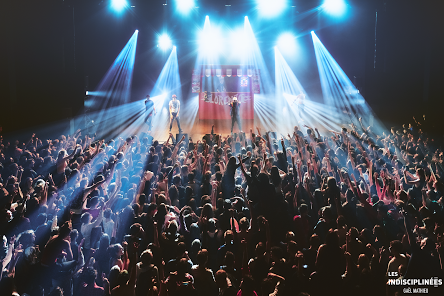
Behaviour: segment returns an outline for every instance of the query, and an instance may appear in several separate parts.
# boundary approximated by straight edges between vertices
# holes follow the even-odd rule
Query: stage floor
[[[306,116],[307,121],[302,119],[298,119],[292,115],[286,120],[282,121],[281,118],[276,118],[267,120],[265,125],[263,122],[257,115],[254,119],[246,120],[242,119],[242,131],[246,133],[248,137],[251,129],[256,133],[258,127],[263,135],[268,131],[276,132],[276,136],[280,138],[284,135],[293,134],[295,124],[305,135],[307,130],[306,124],[313,128],[317,128],[322,136],[332,136],[330,129],[340,132],[341,127],[351,128],[347,123],[337,125],[334,127],[328,127],[320,122],[313,120]],[[231,119],[200,120],[198,116],[192,121],[187,121],[185,117],[181,117],[181,126],[184,134],[186,134],[194,140],[192,141],[197,141],[207,134],[211,133],[212,126],[214,125],[214,133],[225,136],[231,133]],[[153,129],[151,135],[161,143],[167,140],[169,135],[168,128],[168,123],[165,123],[164,128]],[[178,130],[176,123],[173,123],[172,132],[175,138],[179,131]],[[236,123],[233,132],[237,133],[240,131]],[[147,130],[149,127],[145,124],[139,128]],[[283,116],[284,114],[279,115]]]
[[[186,134],[193,139],[193,141],[201,140],[203,136],[211,133],[212,127],[214,124],[214,130],[213,130],[215,134],[221,134],[225,136],[231,133],[231,120],[220,119],[216,120],[201,120],[197,119],[191,124],[186,124],[181,122],[181,126],[184,134]],[[152,131],[151,135],[160,142],[165,142],[168,138],[168,131],[159,129]],[[245,133],[249,134],[251,128],[256,134],[256,127],[253,120],[242,120],[242,129]],[[178,133],[177,125],[173,122],[173,127],[171,132],[175,138]],[[239,128],[236,122],[233,131],[235,133],[239,133]],[[261,128],[261,132],[265,132],[262,126],[258,127]],[[147,127],[145,123],[146,129]]]

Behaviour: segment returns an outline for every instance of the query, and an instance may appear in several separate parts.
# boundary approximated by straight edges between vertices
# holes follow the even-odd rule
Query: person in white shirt
[[[91,248],[91,235],[92,229],[98,226],[99,226],[102,221],[103,217],[103,214],[105,207],[102,207],[102,208],[99,215],[96,220],[92,223],[92,216],[91,214],[87,212],[82,214],[81,219],[82,224],[81,227],[81,232],[84,239],[85,239],[84,244],[84,252],[87,258],[87,254]]]
[[[175,94],[173,94],[172,97],[172,99],[169,104],[170,117],[170,121],[169,130],[171,132],[173,121],[176,120],[179,131],[180,134],[182,131],[181,127],[180,126],[179,116],[180,108],[180,102]]]

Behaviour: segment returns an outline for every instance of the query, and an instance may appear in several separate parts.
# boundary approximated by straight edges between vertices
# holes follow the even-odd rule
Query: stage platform
[[[214,125],[214,134],[221,134],[225,136],[231,133],[231,120],[227,119],[206,120],[202,120],[196,119],[192,124],[181,123],[181,127],[184,133],[189,135],[187,136],[192,138],[194,142],[201,140],[203,136],[211,133],[212,126]],[[158,129],[157,131],[153,130],[151,135],[160,142],[165,142],[168,138],[168,130],[166,129],[162,130]],[[249,133],[251,128],[256,134],[255,120],[251,120],[244,119],[242,122],[242,129],[245,133]],[[173,127],[171,132],[175,137],[178,132],[177,124],[173,123]],[[234,133],[238,133],[239,129],[236,122],[233,131]],[[264,131],[262,126],[258,127]],[[146,124],[143,126],[147,128]]]

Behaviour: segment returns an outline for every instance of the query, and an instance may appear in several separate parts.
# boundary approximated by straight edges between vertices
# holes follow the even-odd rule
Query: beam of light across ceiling
[[[181,108],[183,108],[184,103],[182,100],[182,95],[181,82],[179,72],[179,68],[177,56],[177,48],[174,46],[160,74],[159,75],[151,93],[157,113],[154,118],[153,123],[153,129],[156,133],[158,136],[167,134],[167,132],[169,117],[168,105],[173,94],[175,94],[181,103]]]
[[[373,112],[357,88],[353,84],[345,73],[328,51],[313,31],[311,33],[314,46],[320,80],[325,104],[332,107],[329,115],[340,112],[343,125],[355,124],[357,126],[361,125],[358,120],[361,117],[365,125],[369,124],[373,116]],[[385,129],[378,121],[374,125],[374,129],[381,131]]]
[[[305,91],[294,73],[285,60],[277,47],[275,47],[275,81],[277,113],[290,110],[293,111],[285,118],[281,118],[282,122],[279,125],[286,125],[288,129],[297,124],[302,124],[304,114],[302,113],[303,103],[308,100],[308,98]]]

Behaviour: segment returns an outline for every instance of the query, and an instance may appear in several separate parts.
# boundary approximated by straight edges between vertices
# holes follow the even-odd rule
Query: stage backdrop
[[[229,104],[235,95],[241,104],[240,107],[240,113],[241,119],[254,119],[254,93],[260,93],[259,76],[259,70],[250,66],[238,65],[221,65],[217,66],[213,65],[202,65],[201,68],[193,70],[192,83],[192,93],[199,93],[199,119],[230,119],[230,108]]]
[[[209,93],[201,92],[199,95],[199,119],[230,119],[230,108],[229,104],[234,96],[236,96],[241,104],[239,110],[241,119],[254,119],[254,103],[253,94],[250,92],[245,93],[239,92],[215,92]]]

